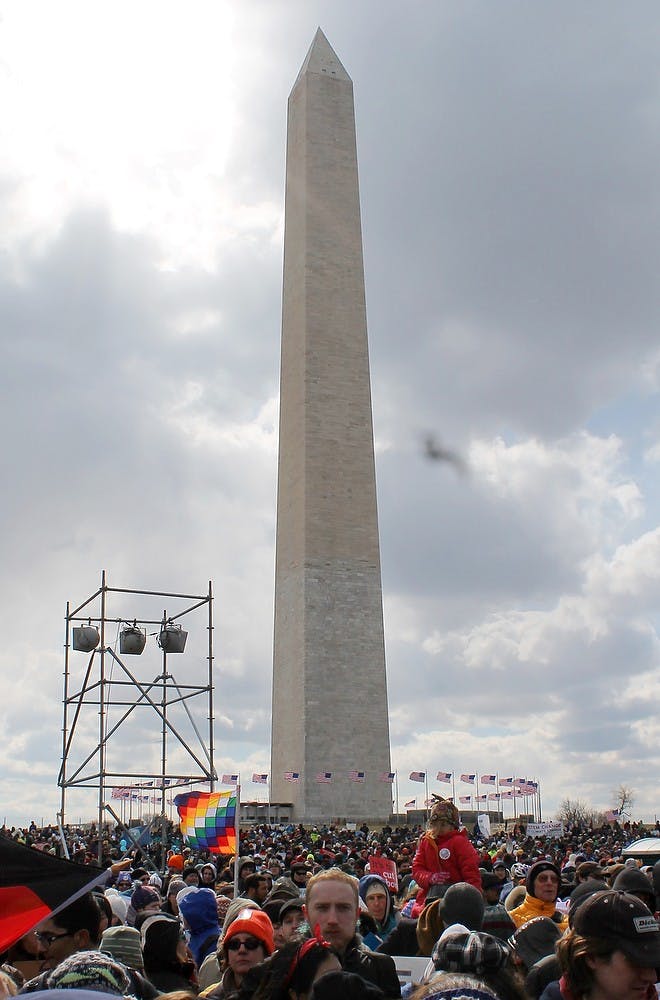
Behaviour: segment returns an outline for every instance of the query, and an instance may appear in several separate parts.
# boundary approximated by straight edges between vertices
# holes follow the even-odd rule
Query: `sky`
[[[620,784],[634,789],[633,816],[651,822],[659,812],[660,734],[660,338],[660,170],[660,10],[649,0],[635,4],[456,0],[404,4],[381,0],[220,0],[115,2],[0,0],[0,320],[3,444],[0,596],[3,608],[0,818],[11,824],[54,820],[59,804],[65,614],[97,591],[104,569],[110,587],[203,595],[213,581],[215,741],[218,772],[240,772],[247,797],[266,793],[249,778],[269,769],[280,323],[287,97],[319,25],[354,82],[371,367],[392,754],[400,801],[423,798],[410,770],[516,774],[540,780],[545,818],[567,797],[607,810]],[[107,745],[114,767],[159,766],[160,725],[153,711],[137,711]],[[205,683],[207,624],[204,608],[188,615],[189,646],[172,671],[180,683]],[[113,613],[128,620],[172,614],[176,599],[113,596]],[[93,704],[82,711],[74,748],[80,761],[95,747],[98,721]],[[95,793],[72,789],[66,805],[71,820],[93,818]],[[161,668],[153,636],[133,671],[152,680]],[[426,458],[427,436],[461,456],[462,467]],[[88,658],[71,653],[71,685],[81,680]],[[169,765],[183,768],[182,752],[171,746]],[[204,726],[205,702],[198,698],[194,716]]]

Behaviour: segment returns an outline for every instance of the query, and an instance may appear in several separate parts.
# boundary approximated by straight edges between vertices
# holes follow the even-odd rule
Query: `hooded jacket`
[[[418,917],[424,907],[428,891],[431,885],[437,882],[446,886],[462,881],[470,883],[481,892],[481,878],[479,870],[479,855],[470,842],[466,830],[453,830],[435,839],[428,831],[421,836],[413,862],[412,874],[414,879],[420,887],[416,897],[411,916]],[[439,874],[439,881],[432,877]]]
[[[215,892],[209,888],[196,888],[181,897],[179,901],[179,909],[190,931],[190,938],[189,945],[198,968],[206,956],[215,950],[220,933]]]
[[[368,874],[359,879],[359,894],[362,901],[366,904],[366,898],[369,888],[375,884],[379,885],[385,891],[386,901],[386,907],[383,919],[380,923],[373,918],[376,928],[375,934],[363,938],[365,945],[375,950],[397,924],[397,917],[393,905],[391,893],[385,881],[381,876],[374,874]],[[373,936],[373,942],[368,939]]]

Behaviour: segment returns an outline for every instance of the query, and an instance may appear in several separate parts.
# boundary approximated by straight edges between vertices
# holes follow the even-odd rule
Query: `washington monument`
[[[293,802],[296,821],[315,821],[323,818],[386,819],[391,814],[390,753],[372,417],[352,80],[319,28],[290,95],[288,107],[280,410],[271,771],[271,800]]]

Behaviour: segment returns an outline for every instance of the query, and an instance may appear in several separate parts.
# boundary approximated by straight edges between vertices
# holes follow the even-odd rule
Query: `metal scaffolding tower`
[[[110,587],[103,570],[100,588],[75,608],[67,601],[63,697],[62,760],[57,783],[61,789],[60,823],[64,826],[67,789],[95,788],[98,792],[99,861],[104,817],[110,786],[142,787],[157,804],[161,816],[166,817],[166,795],[173,785],[208,781],[211,791],[217,778],[214,764],[213,657],[212,582],[205,596]],[[185,656],[185,684],[176,680],[171,663],[184,650],[188,633],[182,630],[181,621],[193,629],[195,615],[206,611],[207,642],[201,643],[199,634],[193,637],[190,654]],[[159,664],[154,675],[154,643],[147,643],[148,629],[156,626]],[[154,618],[156,602],[166,598],[170,607]],[[78,668],[75,660],[83,653],[90,653],[86,669]],[[206,741],[199,729],[208,726]]]

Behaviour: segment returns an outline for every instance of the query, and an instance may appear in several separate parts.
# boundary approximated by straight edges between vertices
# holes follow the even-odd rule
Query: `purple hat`
[[[131,905],[136,912],[145,909],[146,907],[155,903],[160,905],[161,901],[160,893],[152,886],[146,885],[139,885],[134,891],[131,897]]]

